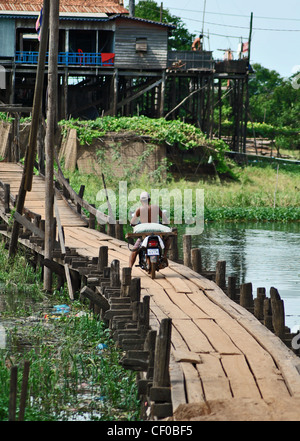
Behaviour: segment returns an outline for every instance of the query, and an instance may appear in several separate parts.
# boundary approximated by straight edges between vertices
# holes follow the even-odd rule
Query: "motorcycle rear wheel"
[[[156,266],[156,262],[151,262],[151,278],[154,279],[155,279]]]

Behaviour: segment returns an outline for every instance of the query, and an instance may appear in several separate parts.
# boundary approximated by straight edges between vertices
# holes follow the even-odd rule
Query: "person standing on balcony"
[[[195,39],[192,44],[191,50],[192,49],[194,51],[202,51],[203,49],[203,36],[201,33],[200,36],[196,38]]]

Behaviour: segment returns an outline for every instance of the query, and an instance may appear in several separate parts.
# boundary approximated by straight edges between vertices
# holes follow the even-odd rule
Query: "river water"
[[[266,287],[267,297],[271,286],[275,287],[284,301],[286,321],[286,325],[295,331],[300,325],[300,223],[292,223],[286,224],[265,222],[267,223],[213,223],[205,225],[202,235],[192,237],[192,246],[201,248],[203,267],[208,270],[215,270],[217,260],[226,260],[226,275],[236,276],[239,283],[252,282],[254,298],[258,287]]]
[[[300,324],[300,223],[273,223],[269,222],[259,223],[241,223],[237,222],[217,223],[213,222],[205,225],[203,233],[197,236],[192,236],[192,246],[201,248],[203,268],[207,270],[215,270],[217,260],[226,260],[226,275],[236,276],[239,284],[252,282],[254,298],[258,287],[265,287],[268,297],[271,286],[275,287],[284,301],[286,321],[286,325],[296,332]],[[0,322],[0,348],[5,346],[5,331]],[[179,250],[182,250],[182,236],[185,232],[183,228],[178,228]]]

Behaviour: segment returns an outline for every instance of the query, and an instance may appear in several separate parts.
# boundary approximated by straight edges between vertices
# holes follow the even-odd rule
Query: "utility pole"
[[[160,9],[160,22],[163,22],[163,2],[161,2]]]
[[[49,36],[49,55],[48,78],[48,97],[47,122],[45,144],[45,155],[46,159],[45,178],[45,259],[52,259],[54,243],[54,218],[53,214],[54,208],[54,159],[55,137],[57,125],[57,88],[58,74],[57,63],[58,53],[59,31],[59,0],[51,0],[50,9]],[[52,274],[51,269],[44,267],[44,289],[50,293],[52,290]]]
[[[245,108],[244,123],[243,144],[243,153],[246,153],[247,132],[248,115],[249,103],[249,83],[250,65],[251,45],[252,36],[253,20],[253,12],[251,12],[250,23],[249,37],[248,44],[248,63],[246,75],[246,82],[245,80],[246,86],[246,91]]]
[[[204,35],[204,25],[205,21],[206,5],[206,0],[204,0],[203,14],[202,27],[202,35]]]
[[[252,37],[253,21],[253,12],[251,12],[250,25],[249,35],[248,46],[248,72],[249,70],[250,63],[251,47]]]
[[[49,14],[50,0],[44,0],[43,5],[43,20],[41,30],[41,38],[40,42],[38,63],[34,94],[31,125],[28,145],[26,150],[24,167],[17,200],[16,211],[22,215],[27,191],[31,191],[34,165],[36,150],[37,138],[43,94],[45,67],[45,63],[48,40]],[[20,228],[20,224],[15,220],[13,225],[9,248],[9,257],[11,258],[16,254],[19,232]]]
[[[134,17],[135,15],[135,0],[129,0],[129,15],[130,17]]]

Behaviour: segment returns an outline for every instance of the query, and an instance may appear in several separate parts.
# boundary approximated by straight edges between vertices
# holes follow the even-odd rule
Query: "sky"
[[[253,13],[253,26],[250,63],[259,63],[268,69],[277,71],[283,77],[289,77],[300,70],[300,0],[250,0],[246,1],[230,0],[162,0],[163,7],[169,10],[171,14],[180,17],[189,31],[198,35],[202,32],[203,16],[204,14],[204,49],[213,51],[214,59],[223,59],[224,49],[237,50],[241,36],[243,42],[248,42],[251,12]],[[237,53],[233,52],[234,57],[237,57]],[[160,5],[160,0],[156,0]]]

